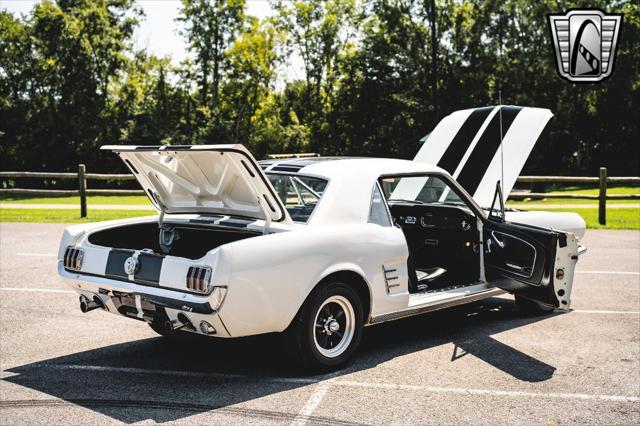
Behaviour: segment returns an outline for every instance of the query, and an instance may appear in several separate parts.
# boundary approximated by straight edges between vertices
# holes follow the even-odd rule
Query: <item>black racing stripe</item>
[[[274,171],[274,172],[278,171],[285,172],[297,172],[305,166],[297,165],[280,165],[272,168],[270,171]]]
[[[453,174],[480,128],[494,107],[485,107],[475,109],[467,118],[454,137],[438,163],[437,166]]]
[[[500,115],[499,110],[492,118],[489,124],[478,141],[460,173],[456,179],[465,190],[473,196],[483,178],[501,143],[500,125]],[[509,106],[507,107],[501,107],[502,113],[502,126],[503,130],[502,135],[506,134],[514,120],[522,108]]]
[[[238,228],[247,228],[249,224],[253,223],[256,221],[254,220],[246,220],[231,218],[228,219],[219,221],[218,224],[220,225]]]
[[[109,278],[122,279],[128,280],[128,275],[124,271],[124,263],[126,259],[130,257],[134,254],[133,250],[112,249],[109,253],[107,263],[105,270],[105,276]]]
[[[134,281],[138,282],[142,282],[148,285],[158,285],[164,257],[159,255],[143,253],[138,254],[139,269],[134,277]]]

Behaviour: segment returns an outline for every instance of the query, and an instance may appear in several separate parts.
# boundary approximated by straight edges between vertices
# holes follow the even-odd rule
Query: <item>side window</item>
[[[268,178],[291,217],[296,222],[306,223],[309,219],[324,191],[328,181],[318,178],[300,175],[290,175],[267,173]]]
[[[462,206],[466,206],[466,202],[458,196],[448,183],[438,176],[398,176],[383,178],[380,182],[384,190],[388,203],[408,201],[419,204],[445,204]]]
[[[377,184],[375,184],[373,189],[368,222],[382,226],[392,226],[388,211],[385,205],[385,202],[382,194]]]

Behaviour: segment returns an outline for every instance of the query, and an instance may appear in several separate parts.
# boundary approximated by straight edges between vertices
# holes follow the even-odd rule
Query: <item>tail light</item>
[[[81,269],[83,260],[84,252],[82,249],[72,246],[68,246],[66,249],[63,260],[64,268],[78,271]]]
[[[210,267],[198,266],[191,266],[188,271],[186,279],[186,285],[189,290],[200,293],[207,294],[210,290],[209,285],[211,280],[212,270]]]

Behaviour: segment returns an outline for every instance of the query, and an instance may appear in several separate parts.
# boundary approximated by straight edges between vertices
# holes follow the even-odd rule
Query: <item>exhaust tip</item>
[[[180,329],[183,325],[178,321],[176,321],[166,320],[163,325],[165,332],[172,332],[172,331]]]
[[[80,296],[80,308],[83,313],[86,313],[93,310],[100,308],[104,308],[104,305],[103,305],[101,300],[95,297],[94,296],[93,300],[89,300],[86,296],[82,295],[84,296]]]
[[[208,322],[203,320],[204,321],[201,321],[199,325],[200,327],[200,331],[204,334],[209,335],[213,335],[217,333],[216,329],[209,323]]]

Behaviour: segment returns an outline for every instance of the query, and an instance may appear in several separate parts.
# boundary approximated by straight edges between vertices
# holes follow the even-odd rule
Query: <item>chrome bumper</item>
[[[110,298],[116,293],[124,293],[133,297],[140,296],[154,305],[164,309],[169,320],[176,320],[179,314],[186,315],[193,324],[197,324],[204,320],[214,325],[217,332],[214,336],[221,337],[231,337],[217,312],[213,310],[209,302],[209,297],[191,294],[116,280],[98,276],[72,272],[65,269],[62,261],[58,261],[58,273],[74,291],[90,300],[98,297],[106,310],[112,313],[121,314]],[[144,319],[142,314],[137,318]]]

